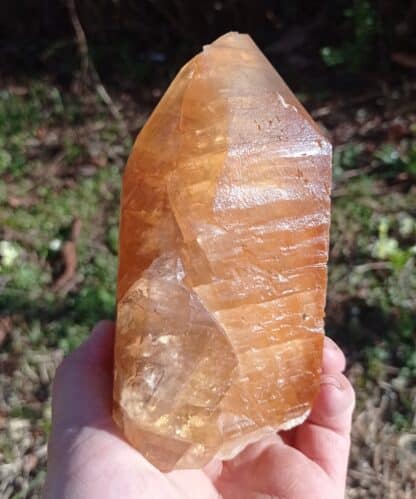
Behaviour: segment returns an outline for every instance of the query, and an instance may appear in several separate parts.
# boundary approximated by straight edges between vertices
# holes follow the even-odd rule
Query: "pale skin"
[[[112,322],[101,322],[94,329],[89,339],[66,359],[58,369],[53,390],[53,414],[52,431],[49,443],[49,464],[43,499],[50,499],[228,499],[342,499],[345,495],[345,484],[350,442],[351,418],[354,405],[354,390],[342,372],[346,367],[343,353],[332,340],[325,338],[321,387],[312,412],[306,422],[291,431],[269,437],[250,446],[234,459],[226,462],[214,461],[202,470],[185,470],[161,473],[123,439],[111,418],[112,380],[112,351],[114,328]]]

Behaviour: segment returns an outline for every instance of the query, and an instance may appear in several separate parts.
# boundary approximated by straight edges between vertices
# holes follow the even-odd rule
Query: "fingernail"
[[[342,390],[344,388],[343,387],[339,379],[335,376],[329,374],[321,375],[321,379],[320,384],[323,385],[329,385],[334,387],[338,389],[338,390]]]
[[[335,351],[341,351],[341,350],[338,346],[330,337],[326,336],[325,338],[325,342],[324,347]]]

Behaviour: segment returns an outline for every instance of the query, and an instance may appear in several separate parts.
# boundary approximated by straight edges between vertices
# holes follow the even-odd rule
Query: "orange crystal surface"
[[[214,457],[230,459],[249,443],[264,435],[299,424],[307,417],[318,390],[321,365],[330,207],[331,145],[249,36],[230,32],[212,43],[182,68],[137,138],[124,174],[122,191],[117,326],[115,352],[114,417],[128,441],[161,470],[201,467]]]

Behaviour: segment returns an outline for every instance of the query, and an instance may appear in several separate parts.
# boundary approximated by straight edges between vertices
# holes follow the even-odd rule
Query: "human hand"
[[[269,437],[248,447],[236,458],[228,462],[213,461],[203,470],[178,470],[166,474],[160,472],[124,441],[111,417],[112,393],[112,366],[114,327],[111,322],[101,322],[94,329],[89,339],[66,359],[57,371],[53,392],[53,407],[52,430],[49,443],[48,470],[43,499],[136,499],[140,498],[163,499],[261,499],[269,498],[284,499],[343,499],[345,491],[345,481],[350,442],[351,417],[354,404],[354,392],[348,380],[340,373],[345,367],[345,359],[340,349],[327,337],[325,342],[321,390],[311,414],[306,422],[290,431]]]

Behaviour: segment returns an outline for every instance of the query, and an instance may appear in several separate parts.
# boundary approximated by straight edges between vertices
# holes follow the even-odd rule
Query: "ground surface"
[[[113,91],[115,105],[120,109],[125,123],[119,125],[95,95],[63,90],[41,79],[28,82],[2,82],[0,89],[0,499],[39,497],[46,466],[46,443],[50,422],[50,390],[55,368],[65,354],[81,342],[97,319],[113,317],[117,259],[118,203],[121,172],[134,136],[161,92],[154,88],[143,101]],[[415,351],[416,307],[416,87],[404,82],[392,88],[385,86],[357,96],[301,96],[313,116],[326,128],[335,146],[332,235],[327,330],[346,351],[349,361],[348,373],[357,391],[359,401],[355,412],[348,498],[409,499],[416,495],[416,430],[415,405],[416,355]]]

